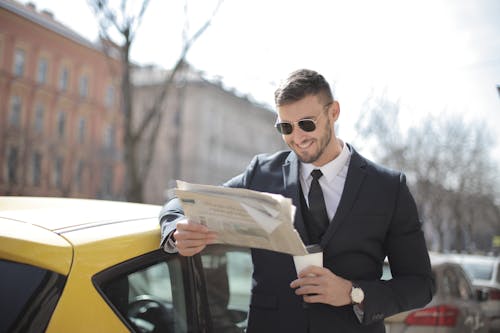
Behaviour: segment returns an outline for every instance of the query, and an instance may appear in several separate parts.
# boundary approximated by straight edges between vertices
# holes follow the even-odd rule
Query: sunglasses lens
[[[311,132],[315,130],[316,127],[314,122],[312,120],[306,119],[307,120],[302,120],[298,122],[299,127],[303,130],[307,132]]]
[[[282,123],[277,123],[275,126],[280,133],[286,135],[292,134],[293,128],[292,124],[284,122],[280,122]]]

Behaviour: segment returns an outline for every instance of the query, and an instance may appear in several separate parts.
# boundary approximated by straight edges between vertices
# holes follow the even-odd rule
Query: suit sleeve
[[[405,176],[401,173],[396,204],[385,242],[386,250],[393,278],[388,281],[356,281],[365,292],[363,324],[369,324],[397,313],[424,306],[431,300],[434,293],[434,284],[429,257],[415,202],[406,184]]]
[[[168,241],[175,230],[177,222],[185,217],[180,200],[177,198],[171,198],[162,208],[160,212],[159,219],[161,232],[160,247],[169,252],[176,252],[176,248],[170,248]],[[222,186],[238,188],[246,188],[248,185],[253,175],[258,163],[258,158],[256,155],[244,172],[224,183]]]

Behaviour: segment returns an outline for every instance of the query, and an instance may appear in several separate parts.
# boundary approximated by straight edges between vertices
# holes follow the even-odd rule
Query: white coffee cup
[[[306,246],[306,248],[309,254],[305,255],[297,256],[293,256],[293,258],[297,274],[298,275],[300,271],[311,265],[316,266],[323,267],[323,253],[321,247],[317,244]]]

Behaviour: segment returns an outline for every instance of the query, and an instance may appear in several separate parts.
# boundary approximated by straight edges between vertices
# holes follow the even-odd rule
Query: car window
[[[500,283],[500,261],[497,265],[496,274],[496,282],[499,283]]]
[[[473,293],[468,279],[465,272],[461,269],[458,267],[453,271],[455,271],[457,279],[457,286],[459,297],[464,300],[468,300],[473,299]]]
[[[481,262],[480,263],[474,262],[464,262],[463,261],[462,266],[470,277],[473,279],[487,280],[491,280],[492,279],[493,269],[494,268],[493,263]]]
[[[440,294],[450,296],[454,298],[458,298],[460,297],[460,293],[458,287],[458,280],[456,275],[452,269],[448,267],[447,267],[443,270],[441,280],[441,288]]]
[[[210,245],[201,254],[202,263],[205,276],[207,293],[212,323],[215,332],[228,333],[236,333],[243,332],[246,327],[246,322],[250,299],[250,292],[253,266],[249,249],[229,246],[225,245]]]
[[[442,272],[441,281],[441,294],[460,299],[465,300],[469,300],[473,298],[473,292],[470,283],[466,274],[459,266],[450,266],[446,265]]]
[[[0,260],[0,328],[0,332],[39,332],[45,329],[49,321],[63,289],[66,279],[63,275],[37,267],[25,264],[3,260]]]
[[[190,319],[190,310],[195,304],[187,304],[191,299],[192,287],[190,287],[188,269],[185,258],[177,255],[169,255],[159,251],[148,255],[137,258],[114,267],[95,276],[94,281],[99,291],[132,332],[153,333],[165,332],[174,333],[183,333],[193,330],[194,321]]]

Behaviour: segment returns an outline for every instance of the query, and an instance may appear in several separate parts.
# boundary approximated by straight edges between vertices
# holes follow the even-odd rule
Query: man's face
[[[335,157],[333,137],[333,125],[338,116],[338,103],[325,104],[316,96],[310,95],[296,102],[278,107],[279,122],[288,122],[293,124],[293,130],[291,134],[283,135],[283,139],[287,144],[297,155],[302,162],[307,163],[312,163],[317,166],[321,166],[332,160]],[[305,131],[299,127],[297,122],[304,119],[311,119],[315,121],[316,129],[310,132]]]

